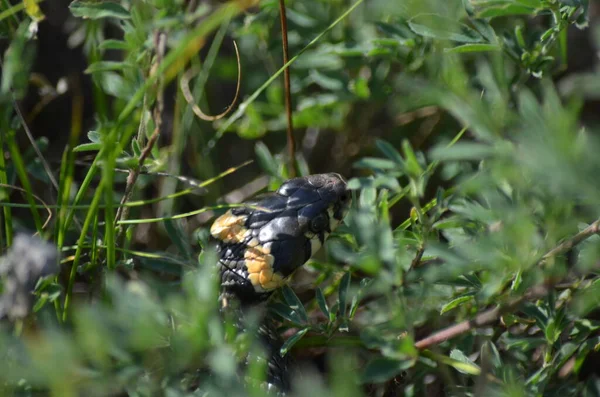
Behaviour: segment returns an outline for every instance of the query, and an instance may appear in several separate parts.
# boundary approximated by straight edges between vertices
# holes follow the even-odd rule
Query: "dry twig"
[[[148,142],[140,154],[137,165],[134,169],[130,170],[127,180],[125,192],[120,203],[115,219],[115,226],[120,220],[127,219],[129,208],[124,205],[130,198],[133,192],[133,189],[145,160],[149,155],[160,134],[160,130],[162,125],[162,114],[164,106],[164,88],[162,84],[162,79],[158,79],[157,96],[153,115],[155,123],[155,128]],[[156,34],[155,40],[157,51],[156,56],[156,60],[152,68],[151,74],[155,73],[163,58],[166,50],[166,34],[162,32]],[[120,228],[117,241],[120,241],[124,235],[124,228]],[[144,122],[142,117],[142,123]]]
[[[234,47],[235,48],[238,74],[235,96],[229,106],[221,113],[213,116],[205,114],[195,102],[193,95],[190,90],[189,86],[189,82],[193,76],[199,72],[194,68],[192,68],[185,72],[180,81],[180,87],[186,101],[191,107],[196,116],[205,121],[213,121],[218,120],[224,117],[232,110],[238,99],[241,82],[241,66],[239,50],[235,41],[233,41]]]
[[[529,290],[521,297],[515,299],[502,306],[498,306],[475,316],[475,318],[461,322],[434,333],[416,342],[415,347],[421,350],[436,345],[472,330],[497,321],[503,314],[514,310],[524,301],[543,297],[555,285],[542,285],[534,287]],[[600,232],[600,218],[573,237],[562,242],[548,252],[538,261],[538,265],[544,264],[551,258],[564,253],[588,238]]]
[[[43,201],[40,197],[32,193],[31,192],[31,196],[40,202],[44,208],[45,208],[48,213],[46,220],[42,226],[42,230],[43,228],[44,230],[49,223],[52,218],[52,212],[50,208],[47,203]],[[28,192],[24,189],[13,185],[8,184],[0,183],[0,187],[4,187],[20,191],[24,193]],[[34,236],[38,234],[38,232],[37,231],[34,235]],[[0,206],[2,206],[1,203]]]
[[[289,161],[288,172],[290,177],[296,177],[295,154],[295,139],[293,133],[292,106],[290,75],[290,69],[288,66],[284,71],[284,79],[285,99],[287,122],[287,136]],[[285,6],[285,0],[279,0],[280,16],[283,52],[283,64],[286,65],[289,61],[288,47],[287,22]]]

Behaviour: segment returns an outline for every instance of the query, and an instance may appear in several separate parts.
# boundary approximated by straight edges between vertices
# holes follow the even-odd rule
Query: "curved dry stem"
[[[48,212],[48,216],[46,220],[42,226],[42,229],[45,229],[47,225],[48,225],[52,217],[52,212],[50,208],[47,203],[38,196],[32,193],[31,192],[31,196],[38,200],[46,210]],[[8,184],[0,183],[0,187],[4,187],[19,191],[24,193],[28,192],[24,189],[17,186],[12,185]],[[36,232],[34,236],[40,233]]]
[[[201,119],[207,121],[213,121],[218,120],[224,117],[232,110],[238,99],[241,83],[241,65],[240,56],[237,44],[233,39],[236,56],[238,75],[235,95],[233,100],[223,113],[215,115],[206,115],[195,102],[195,100],[189,88],[189,81],[199,72],[196,68],[192,68],[185,72],[181,79],[180,86],[184,97],[186,101],[192,108],[195,115]]]

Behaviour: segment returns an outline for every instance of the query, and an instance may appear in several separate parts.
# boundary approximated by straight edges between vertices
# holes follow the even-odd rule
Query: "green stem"
[[[6,240],[7,247],[12,245],[13,236],[12,213],[9,207],[5,206],[3,209],[4,220],[4,224]],[[0,154],[0,183],[8,186],[8,178],[6,172],[6,166],[4,156]],[[4,153],[4,133],[0,132],[0,153]]]
[[[62,315],[63,322],[66,321],[72,294],[73,287],[82,251],[84,244],[87,231],[94,220],[98,209],[98,205],[102,194],[103,185],[100,185],[97,190],[92,201],[90,209],[87,214],[78,240],[74,259],[72,265],[66,292],[63,310],[63,317]]]
[[[43,223],[36,207],[36,203],[32,192],[32,188],[27,174],[27,170],[14,137],[14,130],[7,133],[7,141],[12,160],[16,171],[25,193],[33,218],[37,232],[41,235],[43,231],[42,229]]]

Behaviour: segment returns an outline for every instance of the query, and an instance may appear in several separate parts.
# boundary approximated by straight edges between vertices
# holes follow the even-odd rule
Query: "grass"
[[[51,109],[46,102],[27,125],[14,109],[44,96],[29,89],[36,42],[30,32],[39,22],[39,35],[49,34],[33,8],[1,2],[0,31],[7,48],[2,50],[0,145],[7,155],[0,157],[2,248],[8,253],[17,232],[26,228],[55,243],[62,255],[60,274],[33,281],[35,300],[26,318],[2,320],[0,338],[7,354],[0,367],[3,395],[186,395],[209,392],[213,395],[260,395],[265,362],[238,366],[258,349],[254,333],[241,331],[219,313],[215,255],[208,240],[209,217],[239,204],[224,203],[224,191],[239,202],[266,187],[274,189],[291,173],[284,148],[285,110],[280,75],[290,68],[296,134],[302,150],[296,153],[300,172],[342,172],[349,180],[355,202],[347,219],[292,286],[283,288],[271,302],[286,340],[281,353],[325,362],[325,368],[297,381],[296,395],[429,395],[434,388],[453,395],[579,395],[591,389],[597,378],[593,366],[599,325],[594,304],[597,300],[598,203],[596,127],[586,119],[584,93],[559,88],[553,78],[567,71],[567,32],[589,19],[587,3],[544,0],[520,2],[423,1],[390,8],[386,2],[302,0],[287,3],[291,59],[282,66],[277,2],[231,1],[215,5],[173,2],[74,2],[70,41],[86,59],[87,67],[68,85],[70,124],[41,155],[21,141],[19,132],[29,126],[37,137],[57,128],[36,123]],[[188,68],[200,70],[191,83],[193,96],[209,114],[221,114],[236,78],[228,39],[233,37],[240,48],[242,103],[225,119],[214,122],[196,119],[179,86]],[[43,157],[59,160],[56,192]],[[13,274],[3,270],[3,305],[8,302]],[[52,213],[47,226],[42,212]]]

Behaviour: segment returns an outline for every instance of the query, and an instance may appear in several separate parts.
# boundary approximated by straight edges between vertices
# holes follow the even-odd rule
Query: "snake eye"
[[[320,214],[310,221],[310,228],[313,233],[319,233],[323,231],[328,226],[329,222],[328,217],[324,214]]]
[[[348,200],[349,196],[350,195],[346,192],[345,192],[340,195],[340,201],[342,202],[346,202]]]

